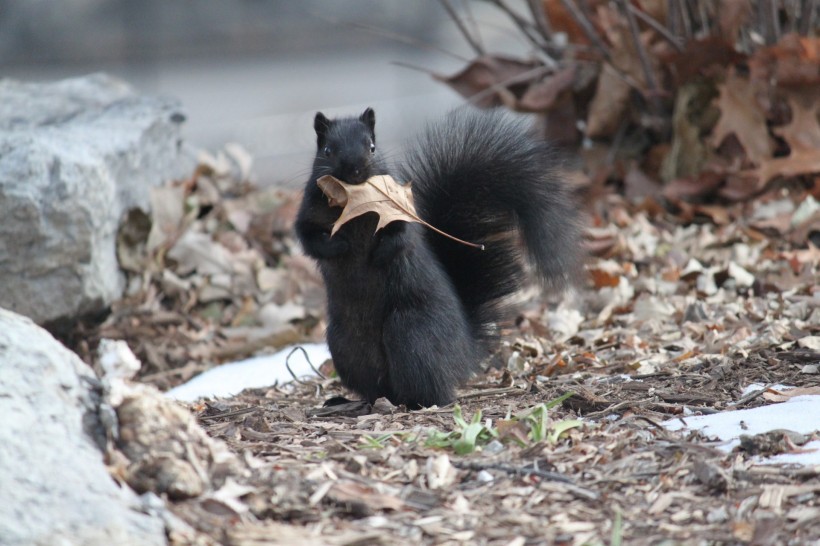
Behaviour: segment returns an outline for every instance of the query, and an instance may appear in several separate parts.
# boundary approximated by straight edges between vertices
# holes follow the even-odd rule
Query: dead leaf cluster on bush
[[[586,178],[594,185],[632,186],[637,178],[646,181],[638,197],[652,196],[673,207],[683,202],[741,201],[757,195],[774,182],[810,184],[820,172],[820,39],[812,36],[813,2],[771,4],[758,0],[667,2],[544,0],[529,2],[530,12],[526,17],[500,1],[493,2],[506,13],[532,47],[532,58],[520,59],[488,53],[481,44],[478,33],[465,24],[458,25],[478,56],[453,76],[433,75],[480,107],[503,106],[521,112],[538,113],[545,138],[572,149],[584,142],[581,153]]]
[[[310,260],[294,250],[297,246],[291,230],[300,199],[299,194],[275,188],[259,189],[247,182],[247,165],[241,171],[235,168],[247,155],[233,146],[216,155],[202,154],[199,165],[191,178],[151,189],[152,214],[131,211],[121,228],[117,248],[120,265],[128,274],[128,295],[113,306],[113,312],[91,336],[84,335],[78,351],[90,360],[96,340],[102,338],[125,339],[143,363],[141,378],[163,388],[171,387],[218,363],[238,359],[311,338],[322,339],[324,294],[319,274]]]

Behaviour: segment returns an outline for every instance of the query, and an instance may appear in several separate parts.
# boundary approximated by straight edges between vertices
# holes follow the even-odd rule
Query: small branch
[[[728,403],[727,406],[732,407],[740,407],[745,405],[759,397],[765,393],[771,388],[773,387],[775,383],[768,383],[760,389],[752,391],[735,402]]]
[[[549,73],[551,69],[545,66],[538,66],[534,68],[495,84],[469,97],[467,101],[474,104],[487,96],[506,88],[508,85],[527,81],[541,75]]]
[[[435,78],[437,77],[437,74],[428,68],[419,66],[414,64],[401,61],[390,61],[390,64],[404,68],[410,69],[416,71],[421,72]],[[440,78],[442,77],[438,76]]]
[[[571,0],[560,0],[564,6],[570,13],[573,18],[581,27],[587,37],[593,44],[604,56],[607,60],[611,60],[611,55],[603,41],[591,23],[588,19]]]
[[[686,0],[677,0],[676,4],[678,8],[685,37],[686,41],[692,40],[693,34],[692,23],[690,18],[686,4]]]
[[[575,484],[572,479],[558,473],[540,470],[535,468],[517,467],[510,465],[498,463],[484,463],[461,461],[451,461],[454,467],[464,470],[480,471],[485,470],[494,470],[518,476],[535,476],[544,480],[560,483],[569,491],[578,497],[587,500],[597,500],[601,497],[597,492]]]
[[[527,0],[534,21],[542,37],[547,41],[552,41],[552,37],[553,31],[544,6],[541,0]]]
[[[301,346],[297,346],[290,351],[286,357],[286,361],[285,364],[287,369],[297,383],[304,384],[306,383],[300,380],[292,370],[289,361],[291,356],[297,351],[301,351],[303,354],[310,368],[323,380],[328,379],[316,368],[315,368],[308,355],[305,349]]]
[[[203,421],[207,421],[219,419],[225,419],[246,414],[255,412],[257,410],[261,407],[257,405],[253,405],[248,407],[236,410],[222,412],[217,414],[207,415],[198,417],[198,420]]]
[[[555,68],[558,64],[549,54],[547,45],[539,39],[540,35],[536,34],[532,23],[528,21],[516,13],[501,0],[491,0],[498,8],[505,12],[508,16],[518,28],[521,33],[528,39],[533,46],[541,51],[545,58],[545,65],[551,68]]]
[[[631,4],[628,5],[629,10],[640,19],[654,30],[671,44],[679,53],[685,50],[679,38],[675,36],[663,25],[649,15],[638,8]]]
[[[451,3],[450,0],[440,0],[440,2],[453,20],[467,41],[476,53],[481,56],[485,55],[485,51],[483,47],[472,33],[467,28],[462,20],[456,12]]]
[[[616,0],[627,19],[632,36],[646,80],[646,84],[649,90],[649,101],[654,115],[659,116],[662,114],[662,107],[659,101],[659,87],[652,69],[649,57],[643,44],[640,38],[638,25],[635,17],[633,13],[628,7],[627,0]]]
[[[810,32],[814,27],[814,20],[817,12],[816,5],[817,4],[816,0],[803,0],[801,7],[801,15],[798,33],[803,36],[808,36]]]
[[[505,394],[526,394],[528,390],[519,388],[514,386],[509,387],[495,388],[472,392],[458,396],[459,401],[468,399],[481,398]]]
[[[464,19],[468,23],[471,30],[472,35],[476,37],[477,42],[482,43],[481,37],[482,35],[478,24],[473,13],[471,6],[471,2],[465,0],[461,0],[460,4],[464,12]]]
[[[771,24],[771,29],[773,41],[772,44],[776,43],[780,40],[781,33],[779,17],[779,4],[778,0],[768,0],[770,11],[769,15],[769,19]]]
[[[346,23],[352,27],[368,31],[376,35],[380,35],[397,42],[413,46],[425,50],[441,53],[450,57],[466,63],[470,60],[463,56],[430,43],[421,41],[405,35],[387,30],[374,26],[361,23]]]
[[[700,30],[701,35],[711,35],[712,31],[711,26],[711,18],[707,12],[706,3],[702,1],[695,0],[696,7],[699,11],[701,29]]]

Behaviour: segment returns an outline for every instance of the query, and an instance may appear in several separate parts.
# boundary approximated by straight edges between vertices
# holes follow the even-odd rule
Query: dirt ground
[[[784,398],[777,385],[819,388],[820,293],[818,289],[817,204],[820,182],[776,188],[752,201],[669,212],[650,198],[632,202],[611,191],[589,206],[587,275],[572,294],[544,297],[533,291],[521,297],[518,314],[503,326],[504,341],[493,361],[494,367],[463,388],[455,405],[410,412],[381,400],[372,406],[321,408],[326,398],[348,394],[325,363],[324,376],[245,392],[233,398],[200,402],[186,407],[211,438],[224,441],[244,471],[210,478],[209,491],[195,495],[156,490],[188,531],[169,534],[172,544],[318,544],[341,545],[392,544],[568,545],[599,544],[820,544],[820,468],[760,464],[761,455],[797,451],[813,437],[784,431],[747,439],[732,452],[721,451],[712,437],[666,430],[663,421],[764,405]],[[125,339],[143,363],[140,380],[165,390],[212,366],[295,343],[321,339],[324,328],[322,287],[311,263],[301,255],[289,232],[299,195],[277,190],[257,190],[244,183],[247,167],[241,154],[213,156],[190,180],[156,190],[152,222],[135,219],[120,234],[120,261],[130,269],[130,293],[101,325],[80,327],[67,341],[92,364],[100,338]],[[744,395],[745,389],[755,383],[763,386]]]

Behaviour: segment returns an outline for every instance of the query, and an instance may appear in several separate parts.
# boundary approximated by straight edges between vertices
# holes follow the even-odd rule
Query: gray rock
[[[43,323],[100,310],[122,294],[125,281],[116,261],[116,238],[119,221],[130,208],[149,209],[149,187],[191,174],[193,164],[181,147],[180,126],[184,118],[176,100],[136,95],[125,83],[101,74],[46,84],[34,84],[0,80],[0,219],[0,305]]]
[[[112,545],[141,546],[165,545],[166,541],[162,519],[139,513],[140,500],[130,489],[116,485],[106,469],[99,445],[104,433],[98,417],[98,396],[95,392],[96,377],[91,369],[44,330],[25,317],[0,309],[0,413],[3,417],[3,425],[0,429],[0,489],[3,499],[0,503],[0,545],[108,546]]]

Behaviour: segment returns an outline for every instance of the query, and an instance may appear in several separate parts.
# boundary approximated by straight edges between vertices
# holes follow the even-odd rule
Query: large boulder
[[[0,306],[25,315],[41,324],[100,310],[122,295],[125,280],[117,264],[116,239],[118,226],[125,213],[132,208],[148,209],[150,186],[190,174],[192,167],[191,155],[182,150],[180,131],[184,117],[176,100],[138,95],[126,84],[108,76],[96,75],[40,85],[0,79],[0,262]]]
[[[130,489],[117,485],[106,470],[100,445],[105,442],[105,432],[99,417],[99,383],[89,367],[28,318],[0,309],[0,414],[4,423],[0,430],[0,489],[3,499],[0,503],[0,544],[5,546],[28,545],[149,546],[166,544],[163,520],[140,513],[140,499]]]

